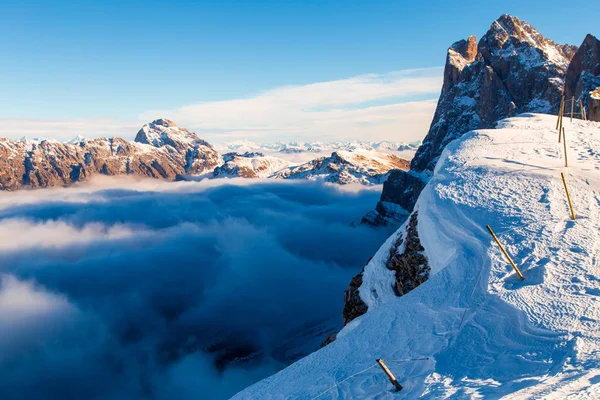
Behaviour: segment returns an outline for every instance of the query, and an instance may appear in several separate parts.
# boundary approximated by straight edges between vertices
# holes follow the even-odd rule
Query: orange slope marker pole
[[[567,150],[567,145],[566,143],[565,130],[563,126],[562,131],[563,143],[564,151],[565,163],[565,167],[568,167]]]
[[[584,105],[582,99],[579,99],[580,108],[581,110],[581,114],[582,120],[586,121],[586,114]]]
[[[558,134],[559,132],[558,139],[558,143],[562,142],[561,141],[561,134],[563,127],[564,110],[565,106],[564,99],[564,95],[561,104],[560,116],[559,123]]]
[[[403,387],[400,385],[395,377],[389,369],[385,364],[383,360],[377,358],[377,362],[381,368],[395,388],[396,391],[400,391]]]
[[[486,227],[504,255],[507,259],[513,268],[520,279],[523,280],[525,279],[523,275],[516,265],[499,240],[489,225],[486,226]]]
[[[561,115],[561,111],[563,107],[563,104],[564,98],[561,98],[561,102],[559,108],[557,118],[556,128],[558,131],[560,122]]]
[[[565,190],[571,215],[572,220],[576,220],[576,215],[574,211],[572,203],[567,185],[564,173],[562,172],[561,171],[561,176]]]
[[[574,106],[575,102],[574,97],[573,95],[571,105],[571,109],[570,122],[574,121],[573,120]]]

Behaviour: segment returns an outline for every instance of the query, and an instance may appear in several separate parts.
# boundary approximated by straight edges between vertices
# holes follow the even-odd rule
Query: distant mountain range
[[[260,151],[259,152],[301,153],[328,153],[339,150],[351,151],[360,149],[364,150],[389,151],[404,151],[411,150],[416,151],[421,144],[421,140],[408,143],[404,142],[382,141],[344,141],[322,142],[309,142],[301,143],[296,141],[268,143],[265,144],[244,140],[235,141],[215,144],[213,146],[218,152],[223,153],[235,152],[240,153]]]
[[[419,142],[407,144],[400,142],[330,142],[257,144],[249,141],[239,141],[213,146],[185,128],[178,127],[174,122],[166,119],[158,119],[143,126],[132,141],[119,138],[101,138],[88,140],[81,135],[64,143],[51,139],[39,138],[18,140],[0,139],[0,190],[62,186],[85,180],[95,174],[157,178],[169,180],[194,180],[208,178],[259,178],[320,180],[339,184],[358,183],[366,185],[382,184],[392,169],[408,170],[409,161],[392,153],[396,151],[417,149]],[[302,160],[292,161],[284,156],[303,154]]]

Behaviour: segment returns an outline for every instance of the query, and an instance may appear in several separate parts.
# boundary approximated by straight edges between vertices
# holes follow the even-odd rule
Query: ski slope
[[[432,275],[428,281],[404,297],[396,297],[392,290],[393,273],[384,266],[391,246],[404,229],[400,228],[381,248],[366,268],[360,293],[370,310],[343,328],[335,342],[236,395],[234,399],[312,399],[322,393],[321,399],[505,398],[592,399],[600,396],[600,124],[565,118],[569,168],[564,167],[563,145],[557,142],[556,116],[527,114],[499,122],[497,129],[471,132],[450,144],[441,156],[433,176],[417,202],[419,235],[432,269]],[[405,389],[396,394],[379,367],[371,368],[324,393],[329,388],[353,374],[372,366],[377,358],[394,360],[429,357],[423,361],[387,363]],[[485,228],[490,224],[525,276],[524,282],[518,279]],[[565,172],[578,220],[571,221],[560,172]]]

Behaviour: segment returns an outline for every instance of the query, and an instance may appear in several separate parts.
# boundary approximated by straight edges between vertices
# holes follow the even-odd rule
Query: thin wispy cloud
[[[18,139],[24,136],[54,138],[58,140],[67,140],[78,135],[89,138],[118,136],[132,139],[142,124],[161,117],[169,118],[181,126],[197,132],[201,137],[214,142],[245,138],[265,142],[281,140],[344,140],[359,139],[382,140],[413,140],[423,138],[429,126],[441,85],[442,68],[428,68],[393,72],[384,74],[370,74],[332,81],[278,87],[250,97],[185,105],[174,109],[149,110],[128,121],[119,121],[111,118],[49,119],[28,119],[0,118],[0,137]]]
[[[389,140],[410,140],[423,137],[431,120],[441,85],[441,68],[436,68],[402,71],[385,74],[371,74],[333,81],[322,82],[299,86],[286,86],[274,89],[250,98],[193,104],[171,110],[157,110],[142,114],[141,119],[151,119],[159,114],[195,130],[209,133],[218,129],[219,133],[214,135],[215,139],[254,137],[264,140],[274,140],[300,138],[310,140],[360,139]]]

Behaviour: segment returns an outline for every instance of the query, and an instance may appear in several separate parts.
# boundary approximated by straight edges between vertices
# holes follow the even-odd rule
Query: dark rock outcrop
[[[418,220],[418,215],[415,211],[410,217],[405,234],[392,247],[390,251],[390,255],[386,264],[388,269],[395,271],[395,279],[394,288],[395,292],[399,297],[406,294],[417,287],[428,279],[430,272],[430,267],[427,259],[423,253],[424,249],[420,242],[417,228]]]
[[[395,271],[395,279],[393,285],[394,291],[398,296],[402,296],[414,289],[424,282],[429,278],[430,271],[430,267],[419,238],[418,229],[418,212],[413,212],[410,217],[405,230],[391,247],[388,258],[386,262],[386,267],[391,270]],[[360,296],[359,290],[363,282],[363,278],[364,268],[361,272],[353,278],[344,294],[344,308],[342,314],[344,318],[344,325],[367,312],[368,307]],[[323,345],[327,344],[336,338],[331,336]]]
[[[389,224],[389,221],[404,221],[410,213],[400,205],[405,204],[409,204],[416,199],[426,184],[426,181],[419,174],[408,172],[401,170],[394,170],[390,172],[388,179],[384,182],[382,194],[380,200],[377,204],[375,210],[370,212],[362,218],[361,223],[376,226],[385,226]]]
[[[455,43],[449,49],[447,55],[442,90],[429,132],[411,162],[410,171],[390,174],[380,202],[394,203],[408,212],[412,211],[419,194],[431,175],[437,161],[447,144],[471,130],[494,127],[496,121],[525,112],[557,113],[560,102],[564,80],[569,62],[578,48],[574,46],[556,44],[545,38],[529,24],[509,15],[502,15],[477,44],[473,36]],[[387,208],[377,207],[375,216],[371,212],[362,222],[378,225],[398,224],[403,221],[378,212]]]
[[[359,289],[362,284],[363,278],[364,268],[359,274],[352,278],[348,288],[344,293],[344,307],[342,313],[344,320],[344,325],[367,312],[368,307],[361,298],[359,293]]]
[[[138,133],[134,142],[118,138],[83,140],[70,144],[61,143],[51,140],[33,141],[29,140],[16,142],[6,139],[0,139],[0,190],[15,190],[25,187],[35,188],[66,185],[86,179],[95,174],[111,175],[129,175],[174,180],[178,175],[203,173],[222,163],[221,156],[206,142],[198,138],[194,133],[182,128],[178,128],[172,121],[161,119],[145,125]]]
[[[587,104],[588,104],[588,119],[592,121],[600,121],[600,86],[597,89],[590,93]]]
[[[588,34],[569,64],[565,80],[565,98],[568,100],[575,97],[575,109],[580,112],[579,99],[584,105],[587,105],[587,115],[589,120],[596,121],[600,121],[600,95],[597,94],[592,97],[592,93],[600,93],[600,40],[590,34]]]

